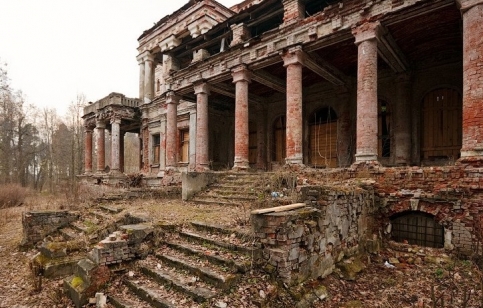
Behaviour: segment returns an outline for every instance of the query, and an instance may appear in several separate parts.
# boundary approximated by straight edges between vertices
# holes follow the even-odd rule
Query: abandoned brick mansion
[[[365,175],[374,181],[371,188],[378,204],[381,226],[405,211],[421,212],[432,217],[451,234],[442,239],[446,246],[458,246],[470,251],[476,222],[480,225],[483,240],[483,104],[483,0],[343,0],[339,1],[293,0],[247,0],[228,8],[213,0],[191,0],[174,13],[163,18],[138,38],[139,98],[129,98],[115,92],[85,107],[85,179],[94,183],[115,183],[126,176],[125,135],[134,133],[137,139],[135,172],[142,174],[144,183],[151,187],[180,183],[182,175],[191,172],[206,177],[218,170],[246,171],[251,170],[272,171],[285,166],[335,177],[343,173],[349,178],[363,177],[353,171],[367,167]],[[197,191],[208,183],[200,183]]]
[[[182,171],[218,170],[227,168],[270,170],[285,164],[328,168],[349,166],[355,162],[378,161],[384,166],[441,165],[461,159],[483,156],[483,117],[480,106],[483,102],[483,2],[478,0],[377,0],[373,1],[249,0],[228,8],[213,0],[190,1],[174,13],[163,18],[139,37],[139,98],[131,99],[115,92],[85,108],[86,145],[85,174],[104,172],[107,164],[111,175],[124,171],[124,133],[135,133],[140,135],[139,169],[146,177],[162,178],[167,170]],[[111,132],[110,154],[106,161],[106,130]],[[93,167],[93,154],[97,165]]]

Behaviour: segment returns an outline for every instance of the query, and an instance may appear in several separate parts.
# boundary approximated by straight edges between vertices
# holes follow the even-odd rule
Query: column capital
[[[121,122],[121,117],[120,117],[117,115],[113,115],[110,119],[110,123],[112,124],[117,123],[115,124],[120,124]]]
[[[280,54],[284,62],[284,67],[286,67],[290,65],[297,64],[303,65],[305,61],[305,56],[303,51],[302,46],[298,45],[288,49],[288,50]]]
[[[204,82],[199,82],[201,83],[194,84],[194,89],[195,95],[204,93],[205,94],[209,95],[210,93],[210,88],[208,83]]]
[[[176,93],[174,91],[170,91],[166,93],[166,104],[179,104],[179,100],[182,98],[178,95],[176,95]]]
[[[106,124],[105,121],[100,120],[96,120],[96,128],[100,129],[104,129],[106,128]]]
[[[154,61],[154,55],[149,51],[145,51],[141,53],[135,58],[137,59],[139,64],[140,64],[146,61]]]
[[[473,7],[477,5],[481,5],[483,4],[483,0],[456,0],[456,4],[463,14],[464,13]]]
[[[353,36],[354,34],[355,40],[355,44],[357,45],[364,41],[376,39],[380,36],[379,32],[381,31],[381,26],[379,21],[375,21],[377,22],[367,22],[359,26],[353,28],[352,31]]]
[[[245,81],[250,83],[251,81],[251,71],[245,66],[247,65],[239,65],[232,69],[233,84],[234,83],[236,83],[240,81]]]

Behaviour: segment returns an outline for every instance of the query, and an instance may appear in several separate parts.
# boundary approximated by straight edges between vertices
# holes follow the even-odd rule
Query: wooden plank
[[[294,203],[296,204],[284,205],[286,206],[281,206],[270,208],[260,209],[252,211],[251,214],[258,215],[256,214],[261,214],[274,213],[288,211],[300,208],[302,208],[308,206],[304,203]]]

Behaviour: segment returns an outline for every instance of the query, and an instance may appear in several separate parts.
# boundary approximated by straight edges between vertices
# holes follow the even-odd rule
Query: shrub
[[[17,184],[6,184],[0,186],[0,208],[4,208],[18,206],[22,205],[27,195],[28,190],[25,188]]]

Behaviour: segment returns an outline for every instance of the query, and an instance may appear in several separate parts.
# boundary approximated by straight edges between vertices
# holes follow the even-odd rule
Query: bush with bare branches
[[[4,208],[17,206],[22,205],[27,195],[28,191],[27,189],[17,184],[8,184],[0,186],[0,208]]]

